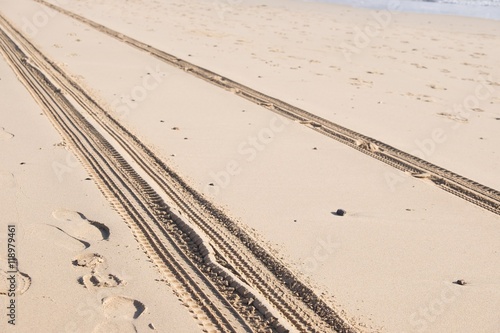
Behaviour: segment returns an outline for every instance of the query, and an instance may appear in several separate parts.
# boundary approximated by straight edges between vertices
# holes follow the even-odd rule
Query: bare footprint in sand
[[[13,134],[8,132],[2,127],[0,127],[0,141],[12,139],[14,136]]]
[[[6,295],[10,292],[11,282],[9,279],[11,279],[13,274],[14,276],[13,282],[16,284],[15,289],[16,296],[22,295],[30,288],[31,284],[31,278],[28,274],[21,272],[11,273],[5,272],[7,271],[0,270],[0,295]]]
[[[130,322],[128,321],[106,320],[108,321],[103,322],[96,326],[92,332],[93,333],[136,333],[137,331],[136,327]]]
[[[52,214],[55,219],[62,223],[58,223],[58,227],[62,228],[66,233],[76,238],[92,241],[97,240],[108,240],[110,235],[109,228],[104,224],[99,222],[88,220],[82,213],[61,209],[56,209]]]
[[[106,266],[106,261],[104,257],[96,253],[85,253],[78,255],[74,258],[72,262],[74,266],[82,267],[86,268],[90,268],[92,272],[95,272],[96,268],[100,266]]]
[[[129,298],[122,296],[110,296],[102,299],[102,306],[106,317],[110,318],[128,320],[136,319],[144,312],[146,308],[144,304],[140,301]]]
[[[78,280],[80,284],[84,285],[87,289],[100,288],[111,288],[126,285],[126,282],[121,279],[115,275],[111,274],[106,274],[102,275],[98,273],[90,273],[92,274],[87,274],[83,276]]]

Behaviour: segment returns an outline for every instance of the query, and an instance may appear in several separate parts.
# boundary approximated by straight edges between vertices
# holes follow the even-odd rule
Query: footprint
[[[127,321],[120,321],[108,320],[106,321],[101,323],[96,326],[92,332],[93,333],[136,333],[137,331],[136,327],[131,322]]]
[[[487,85],[496,86],[500,86],[500,83],[495,81],[487,80],[485,81],[489,84]]]
[[[146,309],[145,305],[140,301],[129,298],[122,296],[110,296],[102,299],[102,306],[106,317],[109,318],[129,320],[137,319]]]
[[[425,102],[436,102],[436,99],[434,97],[424,94],[416,94],[412,96],[416,97],[414,98],[417,100]]]
[[[453,114],[445,112],[439,112],[441,113],[437,113],[437,115],[442,116],[451,120],[463,123],[467,123],[468,121],[468,119],[459,114]]]
[[[470,57],[475,58],[480,58],[487,55],[484,53],[475,52],[475,53],[470,54]]]
[[[31,286],[31,277],[27,274],[22,272],[10,273],[0,270],[0,295],[8,295],[10,287],[10,281],[8,280],[13,274],[15,277],[15,281],[16,285],[15,290],[17,296],[24,294]]]
[[[434,84],[428,84],[427,86],[433,89],[440,90],[448,90],[446,89],[448,88],[444,87]]]
[[[486,67],[483,65],[470,63],[468,62],[464,62],[460,64],[463,64],[461,65],[468,66],[477,68]]]
[[[427,69],[427,67],[423,65],[416,63],[411,63],[411,65],[412,65],[419,69]]]
[[[2,127],[0,127],[0,141],[12,139],[14,136],[13,134],[8,132]]]
[[[72,264],[79,267],[89,268],[94,272],[98,266],[106,266],[106,261],[104,257],[96,253],[85,253],[78,255],[73,259]]]
[[[357,78],[350,78],[349,80],[351,85],[356,86],[365,86],[372,87],[373,83],[373,81],[368,81]]]
[[[100,288],[109,288],[121,286],[126,284],[126,282],[116,276],[112,274],[108,274],[104,276],[97,274],[92,273],[83,276],[78,280],[80,284],[84,285],[87,289]]]
[[[88,220],[82,213],[61,209],[56,209],[52,214],[55,219],[61,222],[64,222],[64,225],[60,224],[61,228],[64,229],[67,234],[70,234],[76,237],[88,240],[108,240],[110,235],[109,228],[104,224],[99,222]]]

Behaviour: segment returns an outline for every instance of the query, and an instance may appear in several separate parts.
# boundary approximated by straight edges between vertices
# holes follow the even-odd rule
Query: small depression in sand
[[[104,257],[96,253],[84,253],[75,257],[72,262],[74,266],[89,268],[93,271],[99,266],[103,265],[107,262],[106,261]]]
[[[106,317],[111,318],[129,320],[137,319],[144,311],[146,308],[144,304],[139,301],[129,298],[122,296],[110,296],[102,299],[102,306]]]
[[[11,284],[10,278],[14,275],[15,280],[13,282],[16,284],[15,289],[16,296],[22,295],[30,288],[31,284],[31,278],[28,274],[20,272],[12,273],[7,273],[6,271],[0,270],[0,295],[7,295],[9,292]]]

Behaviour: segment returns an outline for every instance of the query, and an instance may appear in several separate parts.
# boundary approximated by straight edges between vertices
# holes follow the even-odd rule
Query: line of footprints
[[[111,333],[115,332],[126,333],[131,333],[138,332],[133,322],[147,309],[140,301],[119,295],[114,295],[110,292],[106,292],[107,289],[126,285],[126,282],[119,277],[107,271],[108,267],[106,258],[99,254],[87,251],[92,246],[92,242],[106,240],[110,238],[110,232],[107,226],[99,222],[88,220],[82,213],[66,210],[55,210],[52,215],[57,222],[53,227],[79,242],[83,245],[84,251],[72,259],[72,263],[76,268],[82,271],[82,275],[77,281],[100,299],[100,308],[94,310],[100,312],[106,319],[99,323],[91,333]]]
[[[95,312],[99,312],[105,319],[95,327],[92,333],[133,333],[138,331],[133,321],[138,318],[146,309],[145,305],[137,300],[119,295],[114,295],[109,288],[123,286],[127,283],[117,276],[107,272],[107,263],[105,258],[99,254],[86,251],[91,247],[93,242],[108,240],[110,236],[109,228],[101,223],[89,220],[81,213],[62,209],[57,209],[52,214],[55,220],[53,224],[47,224],[47,226],[65,234],[71,239],[80,243],[80,247],[84,251],[72,259],[72,263],[76,269],[82,270],[83,275],[78,279],[79,283],[99,298],[100,306],[95,308]],[[16,295],[20,296],[27,292],[33,282],[28,274],[18,271],[16,275]],[[10,287],[7,273],[8,269],[3,262],[0,268],[0,296],[7,296]],[[16,182],[12,173],[0,170],[0,187],[5,188],[15,188]],[[16,136],[0,126],[0,141],[8,141]],[[58,247],[75,250],[74,243],[59,242]],[[152,323],[148,326],[153,329]]]

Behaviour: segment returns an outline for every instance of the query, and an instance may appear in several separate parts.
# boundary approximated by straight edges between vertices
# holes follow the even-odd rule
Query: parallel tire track
[[[246,330],[286,332],[288,326],[295,330],[303,332],[356,332],[353,328],[281,263],[266,251],[240,227],[183,181],[174,171],[169,168],[142,143],[107,113],[75,82],[58,67],[42,54],[11,25],[0,16],[0,22],[17,41],[18,46],[2,31],[0,40],[3,52],[28,89],[42,106],[57,127],[95,178],[105,194],[127,221],[148,254],[163,272],[167,279],[184,291],[179,294],[188,296],[184,303],[194,303],[193,311],[202,313],[201,320],[207,329],[219,332],[239,331],[240,326]],[[201,229],[209,239],[209,243],[178,216],[174,214],[150,185],[142,179],[113,146],[75,109],[70,100],[75,101],[107,133],[116,140],[127,153],[176,204],[179,210]],[[215,281],[209,281],[205,274]]]
[[[71,17],[123,42],[148,53],[173,66],[190,73],[195,76],[233,93],[279,114],[301,123],[323,134],[349,146],[397,169],[419,178],[426,178],[442,189],[487,210],[500,216],[500,192],[496,190],[414,156],[380,141],[356,132],[265,94],[211,71],[188,62],[114,30],[67,10],[42,0],[33,0]]]

